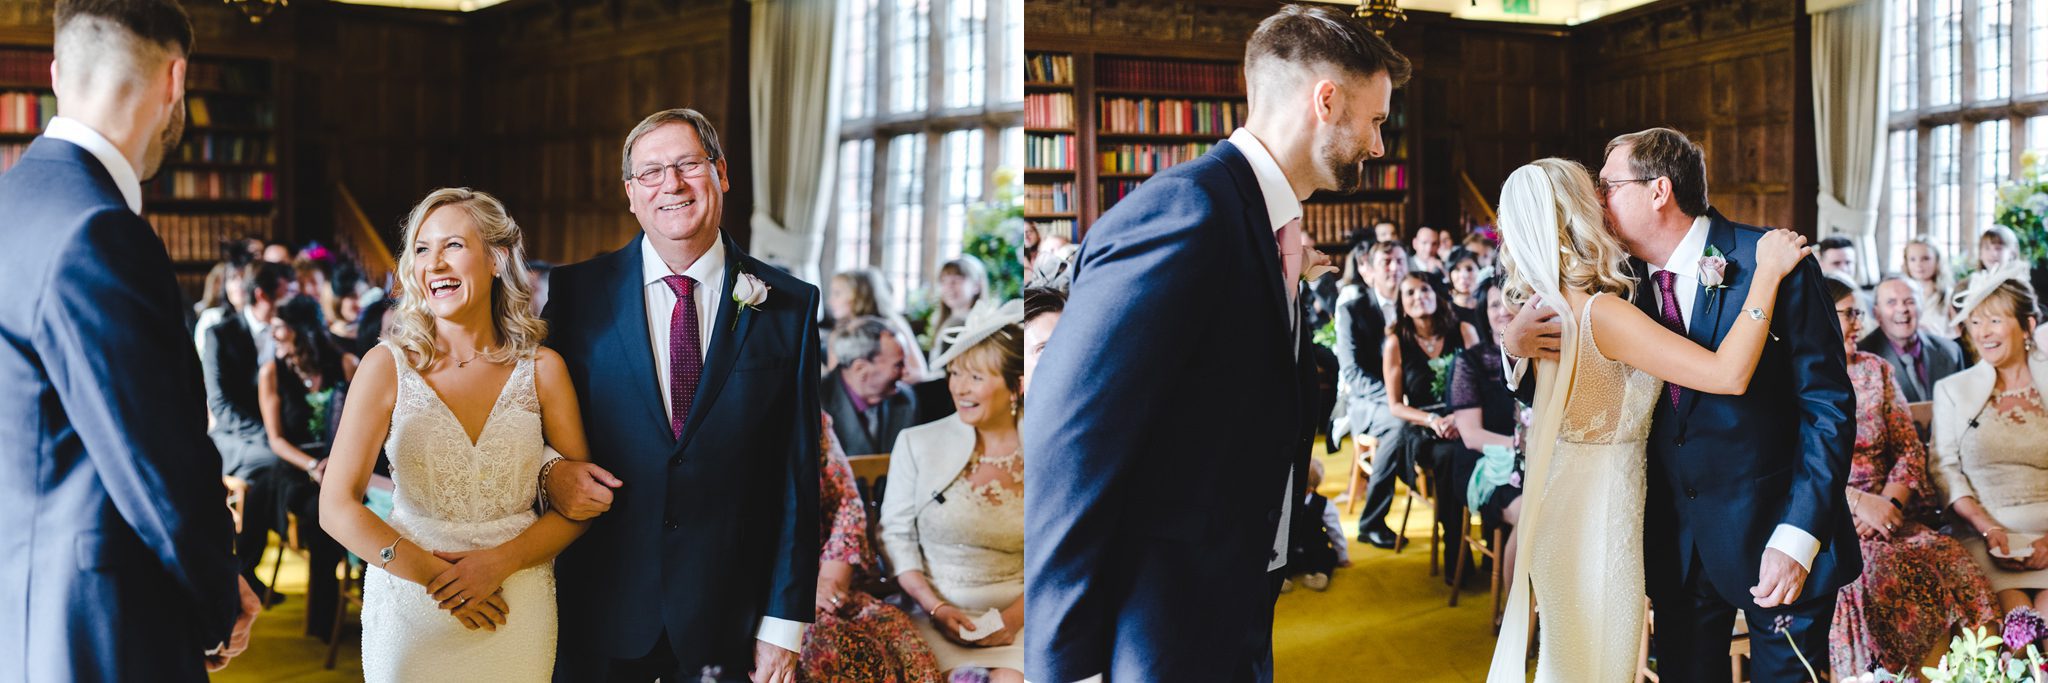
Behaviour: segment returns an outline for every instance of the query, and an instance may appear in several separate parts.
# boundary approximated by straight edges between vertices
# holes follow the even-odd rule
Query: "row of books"
[[[0,133],[37,133],[57,114],[56,96],[48,93],[20,92],[0,93]]]
[[[1329,203],[1315,202],[1304,204],[1303,229],[1317,244],[1342,243],[1354,229],[1369,228],[1378,221],[1389,220],[1399,221],[1405,213],[1405,203],[1398,202],[1355,202]]]
[[[189,96],[187,100],[189,117],[192,124],[199,127],[224,126],[259,128],[272,128],[275,124],[275,110],[268,101],[216,100],[201,96]]]
[[[1397,165],[1367,165],[1362,168],[1361,189],[1374,190],[1402,190],[1407,188],[1407,167]]]
[[[1097,88],[1140,88],[1150,90],[1186,91],[1192,93],[1235,94],[1245,92],[1244,73],[1241,65],[1234,63],[1212,63],[1103,58],[1098,60],[1095,70]]]
[[[1114,180],[1099,182],[1100,195],[1099,202],[1103,211],[1107,211],[1117,202],[1136,190],[1143,181],[1139,180]]]
[[[51,51],[10,49],[0,51],[0,82],[13,86],[24,86],[48,88],[51,84],[51,64],[55,58]]]
[[[1075,211],[1075,183],[1070,181],[1041,184],[1026,184],[1025,189],[1025,213],[1032,214],[1070,213]]]
[[[1069,85],[1074,84],[1073,57],[1067,54],[1034,53],[1028,54],[1025,64],[1025,78],[1027,83],[1043,83]]]
[[[186,162],[271,164],[277,163],[276,150],[266,136],[259,136],[213,133],[187,134],[178,150],[176,160]]]
[[[1199,134],[1225,137],[1247,118],[1247,105],[1242,101],[1167,99],[1154,98],[1100,97],[1098,122],[1103,133],[1164,134]]]
[[[221,259],[221,245],[223,241],[251,236],[266,237],[271,234],[272,220],[268,215],[236,214],[213,214],[209,215],[146,213],[145,218],[154,228],[174,261],[187,262],[209,262]]]
[[[1029,219],[1028,221],[1039,234],[1041,238],[1057,236],[1071,241],[1074,239],[1075,223],[1074,219]]]
[[[188,66],[187,79],[187,89],[219,90],[223,91],[253,93],[267,92],[270,88],[267,65],[258,63],[225,64],[221,63],[195,63]]]
[[[145,196],[155,199],[198,200],[255,200],[266,201],[276,199],[275,174],[259,171],[245,172],[221,171],[174,170],[163,173],[145,187]]]
[[[1075,128],[1073,93],[1032,93],[1025,96],[1025,126],[1033,128]]]
[[[1076,167],[1077,150],[1073,135],[1057,134],[1053,135],[1029,134],[1026,138],[1025,156],[1027,169],[1051,169],[1070,170]]]
[[[19,162],[29,145],[28,143],[6,143],[0,145],[0,174],[4,174]]]
[[[1178,144],[1118,144],[1101,146],[1098,153],[1100,164],[1098,171],[1108,173],[1156,173],[1176,164],[1194,159],[1207,153],[1215,143],[1195,142]]]

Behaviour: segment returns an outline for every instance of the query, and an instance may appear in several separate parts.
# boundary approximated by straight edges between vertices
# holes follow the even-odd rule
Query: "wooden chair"
[[[248,486],[247,481],[232,475],[222,475],[222,482],[227,493],[226,502],[232,516],[235,531],[239,534],[243,527],[243,512],[245,508]]]
[[[342,640],[341,626],[350,606],[355,606],[359,612],[364,605],[363,590],[367,564],[352,553],[346,553],[344,560],[344,570],[339,589],[339,600],[335,609],[324,667],[328,670],[334,670]],[[389,519],[393,505],[394,482],[386,476],[373,474],[366,493],[366,506],[381,518]]]
[[[1731,660],[1731,683],[1743,683],[1748,680],[1744,670],[1745,661],[1750,657],[1750,636],[1746,621],[1739,613],[1735,620],[1730,643],[1729,655]],[[1638,683],[1645,681],[1656,683],[1660,680],[1659,675],[1650,669],[1648,660],[1655,621],[1654,611],[1651,602],[1645,598],[1645,625],[1640,645],[1637,678]]]
[[[1430,527],[1430,555],[1429,576],[1436,576],[1440,574],[1439,550],[1444,530],[1435,513],[1435,502],[1433,480],[1428,468],[1419,468],[1416,475],[1416,486],[1408,487],[1404,496],[1404,504],[1401,522],[1395,529],[1397,537],[1395,548],[1397,554],[1403,551],[1410,540],[1407,535],[1407,528],[1416,502],[1420,501],[1431,514]]]
[[[891,455],[887,453],[849,456],[848,461],[854,475],[868,519],[867,531],[869,543],[876,565],[872,580],[857,588],[877,597],[885,597],[901,590],[893,580],[894,572],[889,569],[886,555],[880,552],[879,523],[882,498],[886,493]]]
[[[272,606],[277,584],[287,551],[295,554],[310,564],[310,551],[301,545],[297,534],[298,520],[295,513],[286,511],[286,528],[278,534],[278,551],[271,575],[267,584],[263,601],[266,610]]]
[[[1354,513],[1356,508],[1367,488],[1372,461],[1376,453],[1377,438],[1366,435],[1352,435],[1354,454],[1350,461],[1350,476],[1346,494],[1345,511],[1347,516]]]
[[[1496,634],[1501,625],[1504,602],[1503,588],[1508,580],[1504,575],[1504,564],[1501,560],[1501,550],[1505,541],[1504,527],[1494,529],[1490,535],[1485,532],[1482,518],[1476,526],[1472,523],[1479,516],[1468,507],[1462,507],[1460,519],[1466,522],[1458,532],[1459,540],[1456,545],[1456,552],[1449,606],[1457,606],[1464,572],[1469,560],[1475,555],[1486,558],[1490,563],[1490,593],[1492,600],[1492,621]]]

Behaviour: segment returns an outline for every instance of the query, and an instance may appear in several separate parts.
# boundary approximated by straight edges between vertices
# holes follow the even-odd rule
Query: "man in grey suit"
[[[826,411],[832,417],[834,430],[846,454],[891,453],[897,434],[912,424],[917,411],[913,390],[901,380],[905,371],[905,349],[884,320],[874,317],[862,317],[841,325],[833,331],[828,344],[839,366],[824,377],[819,395]]]
[[[1885,278],[1876,288],[1873,307],[1880,332],[1865,336],[1858,344],[1860,350],[1878,355],[1893,366],[1898,384],[1909,402],[1931,401],[1935,383],[1961,369],[1964,365],[1961,350],[1954,341],[1928,333],[1919,327],[1919,314],[1913,284],[1903,276],[1894,274]]]
[[[278,478],[274,472],[284,463],[271,449],[258,402],[257,371],[275,353],[270,328],[276,308],[288,294],[294,274],[290,266],[262,261],[245,267],[241,275],[246,293],[245,305],[202,333],[201,361],[206,400],[214,424],[208,433],[222,458],[222,474],[236,476],[251,486],[244,505],[244,522],[235,539],[244,579],[259,593],[267,592],[256,571],[263,559],[268,534],[281,514],[276,508]]]

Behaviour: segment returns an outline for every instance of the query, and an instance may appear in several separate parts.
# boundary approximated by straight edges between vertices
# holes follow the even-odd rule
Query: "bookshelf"
[[[276,234],[275,217],[282,214],[279,114],[279,84],[276,66],[269,60],[202,56],[194,56],[187,70],[186,125],[179,147],[167,152],[156,177],[144,184],[145,218],[157,231],[177,267],[178,277],[188,294],[194,294],[206,271],[218,260],[220,241],[247,236],[270,238]],[[51,50],[46,46],[0,46],[0,174],[12,168],[57,110],[50,79]]]
[[[1026,40],[1027,221],[1038,224],[1042,233],[1083,235],[1097,218],[1155,174],[1203,155],[1241,126],[1247,114],[1240,48],[1191,49],[1188,45],[1170,42],[1076,40],[1058,38]],[[1406,92],[1395,91],[1392,116],[1382,128],[1387,154],[1363,164],[1361,190],[1347,194],[1319,193],[1306,202],[1305,229],[1321,246],[1340,247],[1348,233],[1385,217],[1407,224],[1414,218],[1412,151],[1406,129]]]

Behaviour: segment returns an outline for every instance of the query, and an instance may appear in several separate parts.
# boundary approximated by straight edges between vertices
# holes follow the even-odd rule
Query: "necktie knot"
[[[1656,272],[1653,276],[1660,288],[1666,291],[1670,291],[1675,283],[1676,275],[1675,271],[1666,269]]]
[[[686,276],[678,275],[668,275],[661,280],[679,297],[689,297],[693,291],[696,281]]]

